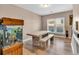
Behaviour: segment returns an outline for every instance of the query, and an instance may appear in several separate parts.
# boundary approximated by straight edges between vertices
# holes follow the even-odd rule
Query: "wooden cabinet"
[[[2,44],[4,44],[4,45],[2,45],[3,47],[1,47],[1,49],[0,49],[0,54],[2,54],[2,55],[22,55],[22,53],[23,51],[22,50],[23,50],[23,47],[22,46],[23,46],[23,42],[21,41],[22,39],[20,36],[22,36],[22,30],[23,28],[20,28],[20,31],[18,29],[15,29],[13,28],[14,26],[21,26],[22,27],[24,25],[24,21],[20,19],[15,19],[15,18],[7,18],[7,17],[3,17],[0,19],[0,24],[2,27],[1,27],[1,31],[3,31],[3,32],[1,32],[3,37],[5,37],[2,39],[3,41]],[[6,42],[6,41],[9,41],[9,39],[13,41],[13,38],[12,37],[16,37],[16,42],[14,44],[12,42],[10,44],[8,44],[9,42]],[[8,26],[12,26],[12,28],[10,28],[11,33],[9,32]],[[11,38],[7,38],[7,37],[11,37]],[[19,27],[16,27],[19,28]],[[8,36],[6,37],[6,36]],[[1,49],[3,49],[1,50]],[[6,29],[6,30],[5,30]],[[15,32],[16,32],[16,33]],[[9,35],[8,35],[9,34]],[[20,34],[20,35],[19,35]],[[2,37],[1,37],[2,38]],[[20,37],[20,38],[19,37]],[[15,39],[15,38],[14,38]],[[6,42],[6,43],[5,42]],[[5,44],[4,44],[5,43]],[[7,45],[6,44],[7,44]],[[6,45],[6,46],[5,45]],[[2,53],[1,52],[2,52]]]
[[[4,17],[1,19],[3,20],[3,24],[6,25],[24,25],[24,21],[20,19],[17,19]]]
[[[22,55],[23,51],[23,44],[21,43],[15,43],[15,44],[8,47],[3,48],[3,55]]]

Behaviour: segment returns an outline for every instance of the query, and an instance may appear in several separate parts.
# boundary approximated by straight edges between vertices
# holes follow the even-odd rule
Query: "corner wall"
[[[41,16],[38,15],[29,11],[19,7],[9,4],[5,5],[7,4],[0,4],[0,17],[7,17],[14,18],[23,19],[24,21],[24,25],[23,29],[24,27],[23,32],[23,39],[27,39],[27,36],[26,35],[28,32],[40,30],[41,26],[40,22],[41,24]]]
[[[70,11],[62,12],[49,15],[44,16],[43,15],[41,20],[42,24],[42,28],[41,26],[42,30],[47,30],[47,19],[59,18],[60,17],[65,17],[65,30],[68,30],[69,34],[69,36],[71,36],[70,32],[71,34],[71,29],[70,31],[71,27],[69,24],[69,15],[73,15],[73,11],[72,10]]]

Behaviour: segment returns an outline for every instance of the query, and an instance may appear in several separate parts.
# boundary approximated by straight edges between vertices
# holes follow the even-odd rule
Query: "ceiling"
[[[61,12],[72,10],[72,4],[49,4],[49,7],[45,8],[41,7],[41,5],[39,4],[17,4],[16,6],[20,7],[35,13],[39,15],[47,15],[56,13]]]

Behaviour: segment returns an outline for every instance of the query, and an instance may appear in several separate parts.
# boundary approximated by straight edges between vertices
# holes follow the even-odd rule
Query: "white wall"
[[[42,17],[42,21],[41,19],[42,25],[42,30],[47,30],[47,21],[48,19],[52,19],[56,18],[65,17],[65,30],[68,30],[69,34],[69,37],[71,37],[71,26],[69,24],[69,15],[72,15],[73,13],[73,11],[71,9],[70,11],[62,12],[49,15],[43,16]]]
[[[24,26],[23,35],[23,39],[26,39],[27,38],[26,33],[33,31],[35,31],[40,30],[41,26],[41,16],[40,16],[29,11],[21,8],[19,7],[17,7],[13,5],[8,5],[4,4],[6,5],[2,4],[4,5],[0,5],[0,17],[4,17],[17,18],[25,20],[24,21]]]
[[[73,30],[72,28],[73,32],[74,36],[73,34],[72,38],[72,43],[71,41],[72,49],[74,54],[77,54],[77,50],[78,46],[77,47],[78,41],[77,43],[78,38],[77,37],[74,33],[75,31],[76,33],[75,29],[76,31],[76,26],[75,22],[78,21],[79,21],[79,4],[75,4],[74,6],[73,4]]]
[[[75,29],[75,21],[79,21],[79,4],[75,4],[74,6],[73,4],[73,26]]]

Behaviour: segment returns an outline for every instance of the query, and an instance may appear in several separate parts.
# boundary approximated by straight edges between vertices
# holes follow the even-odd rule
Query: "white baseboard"
[[[26,38],[28,39],[23,39],[23,42],[25,42],[29,40],[31,40],[31,38]]]

